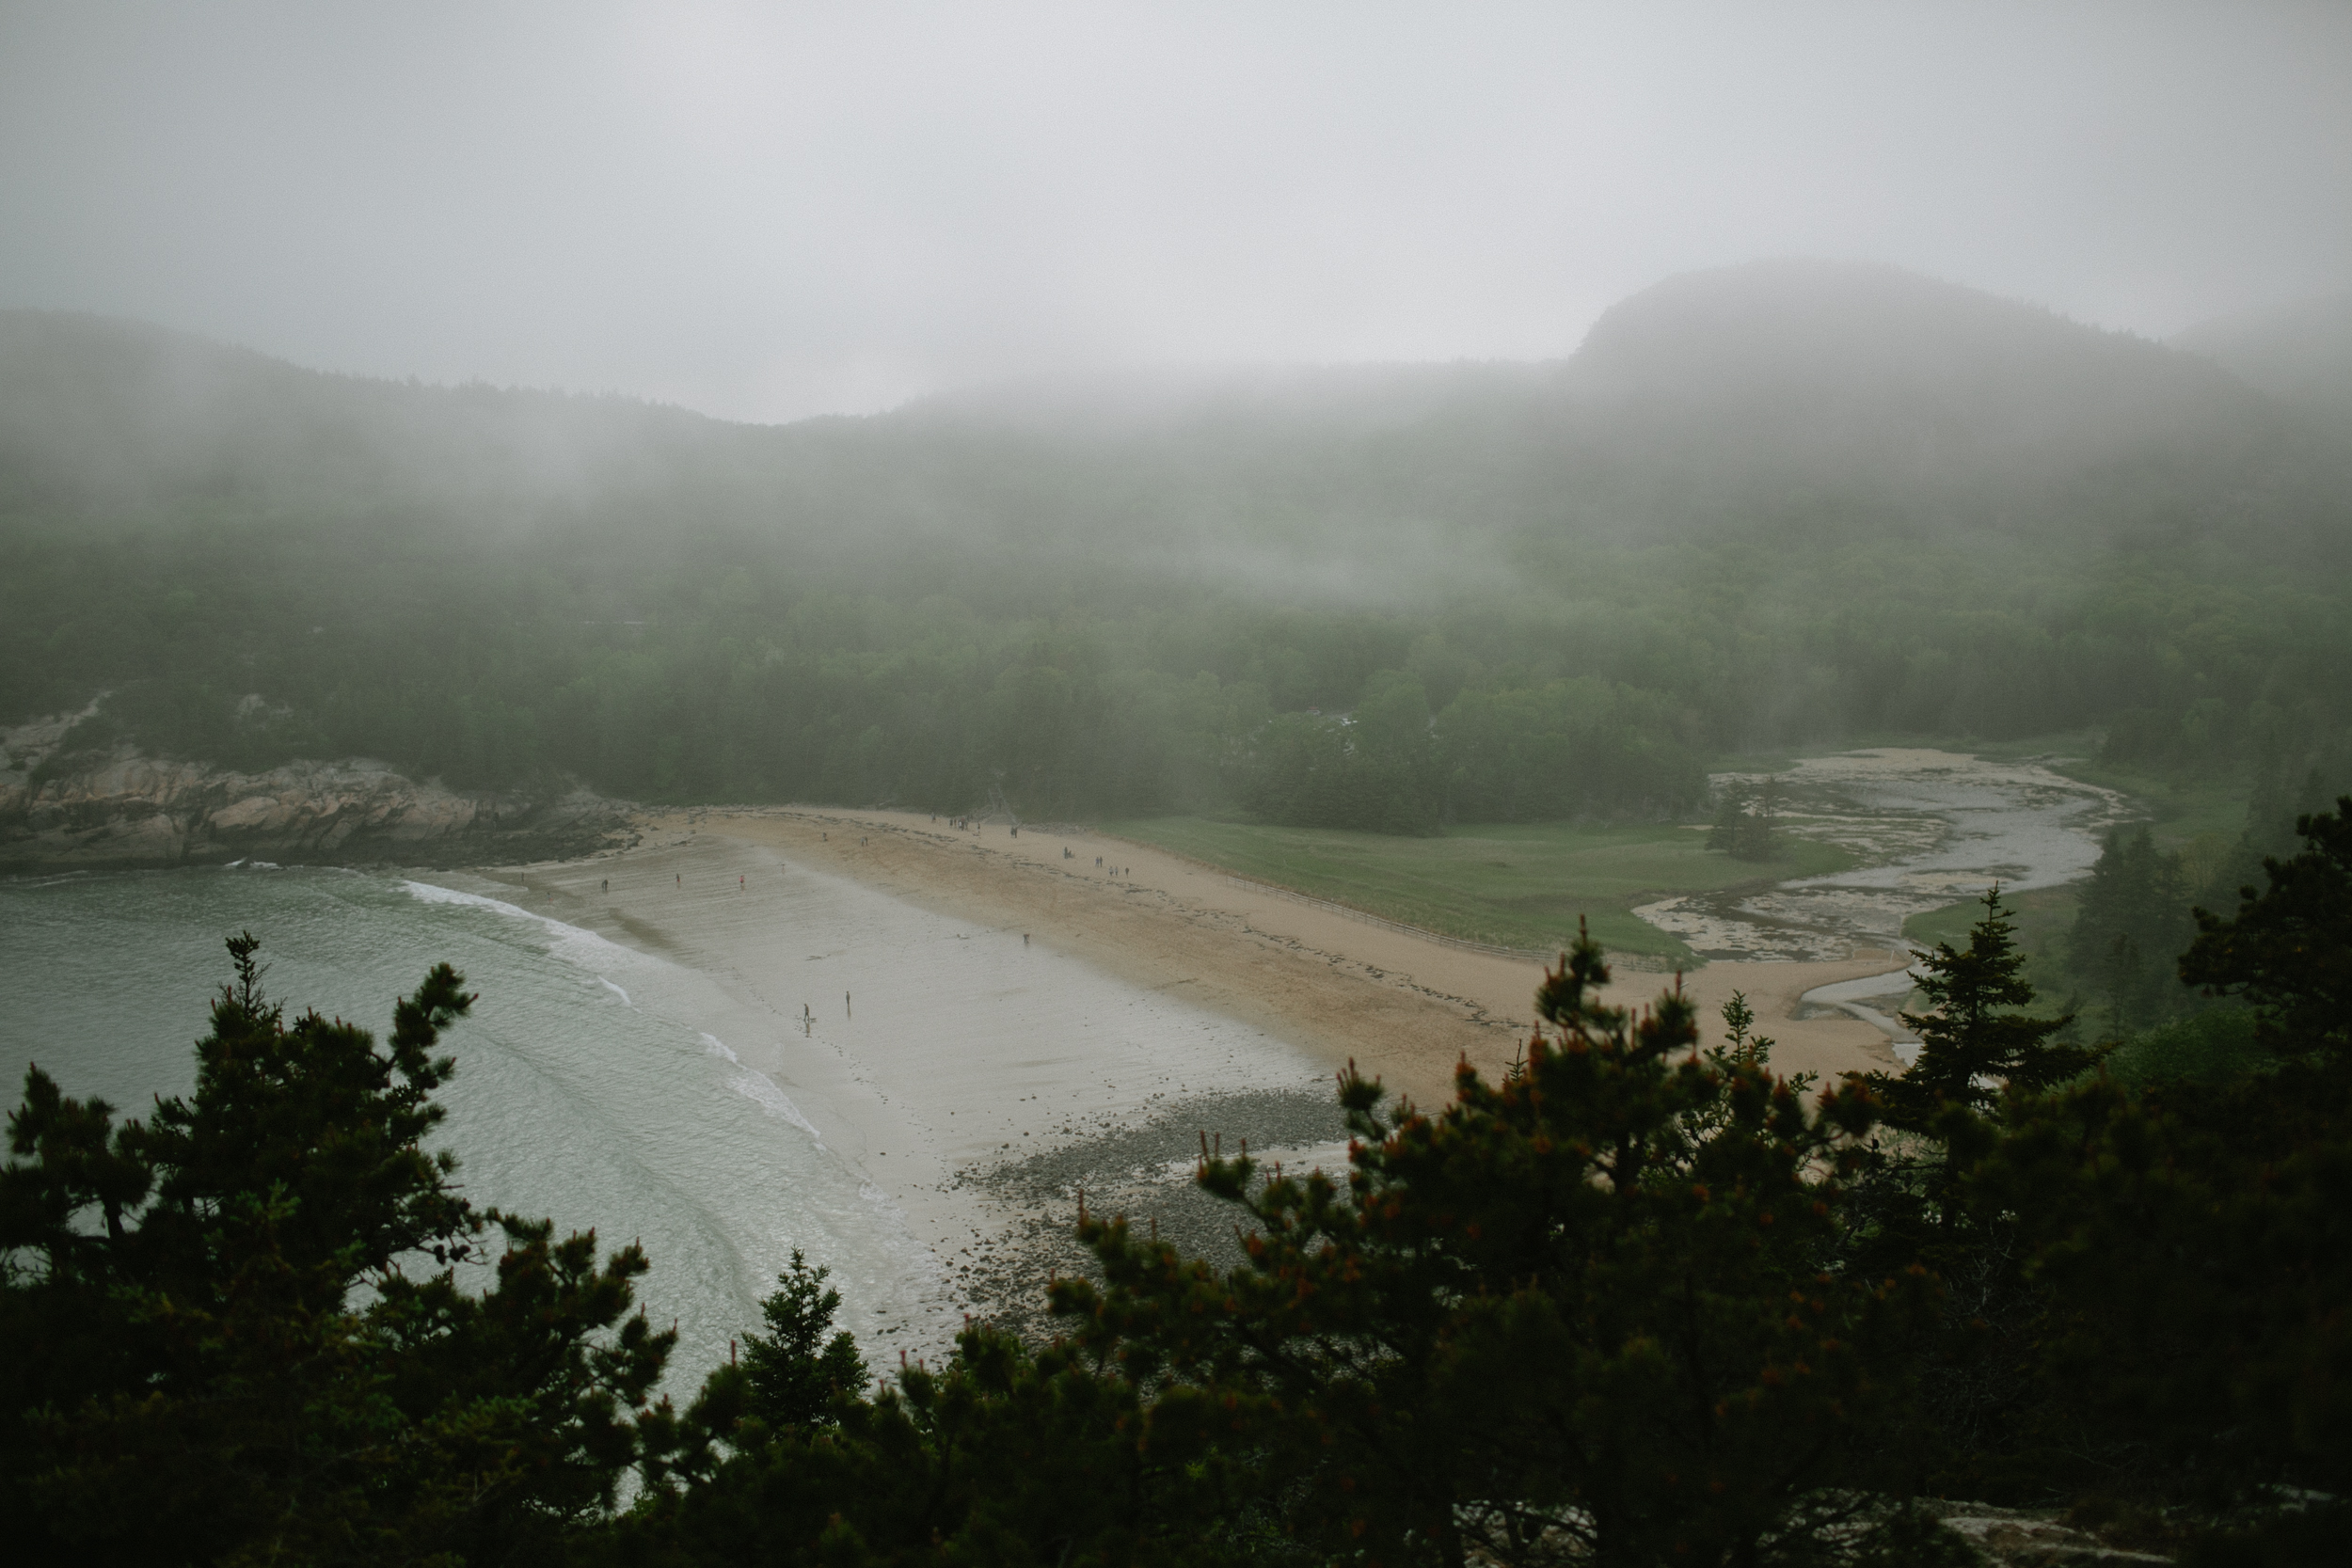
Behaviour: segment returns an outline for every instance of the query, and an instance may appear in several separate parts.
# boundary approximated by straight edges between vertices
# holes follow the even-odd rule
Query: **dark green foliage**
[[[1236,1491],[1228,1461],[1201,1469],[1139,1437],[1137,1389],[1115,1369],[1063,1345],[1036,1353],[1007,1334],[972,1324],[945,1370],[902,1367],[894,1386],[866,1400],[840,1399],[828,1424],[772,1430],[758,1422],[708,1421],[695,1440],[731,1450],[657,1476],[645,1497],[593,1558],[652,1565],[691,1563],[1109,1565],[1239,1561],[1222,1510]]]
[[[1719,1011],[1725,1029],[1723,1044],[1707,1048],[1709,1058],[1726,1067],[1746,1065],[1760,1068],[1769,1066],[1771,1053],[1777,1042],[1771,1037],[1753,1033],[1756,1016],[1742,991],[1735,990]],[[1801,1091],[1814,1081],[1811,1075],[1800,1074],[1790,1080]]]
[[[2033,1281],[2046,1297],[2034,1343],[2035,1407],[2022,1440],[2055,1483],[2221,1506],[2264,1501],[2265,1488],[2286,1485],[2343,1496],[2352,1485],[2352,1394],[2336,1370],[2352,1358],[2345,1304],[2352,1301],[2352,1103],[2344,1074],[2299,1067],[2217,1083],[2174,1080],[2132,1089],[2103,1074],[2046,1097],[2016,1097],[1973,1178],[1974,1202],[2018,1217]]]
[[[445,964],[398,1007],[386,1052],[361,1028],[307,1014],[290,1022],[262,993],[253,941],[231,942],[237,979],[215,1002],[192,1098],[161,1100],[148,1119],[115,1124],[110,1106],[69,1099],[36,1068],[8,1126],[13,1158],[0,1176],[0,1333],[12,1347],[0,1401],[0,1481],[19,1561],[523,1561],[548,1559],[564,1531],[606,1510],[637,1451],[634,1418],[673,1341],[628,1312],[644,1256],[632,1246],[599,1266],[593,1233],[555,1242],[551,1226],[473,1210],[448,1183],[453,1162],[419,1147],[442,1114],[429,1098],[454,1065],[432,1049],[472,1000]],[[462,1289],[459,1271],[495,1265],[489,1290]]]
[[[2335,813],[2302,817],[2296,827],[2306,847],[2292,858],[2264,860],[2267,889],[2243,888],[2238,914],[2227,921],[2206,911],[2196,911],[2197,939],[2179,963],[2180,979],[2211,994],[2239,997],[2257,1008],[2259,1038],[2282,1054],[2342,1053],[2352,1039],[2352,795],[2339,799]]]
[[[79,538],[21,540],[24,572],[0,580],[0,637],[15,643],[0,669],[0,704],[25,717],[107,697],[44,768],[51,775],[128,741],[156,752],[257,769],[304,756],[373,755],[461,787],[512,788],[569,772],[615,796],[646,800],[825,800],[963,810],[999,795],[1029,817],[1201,809],[1249,798],[1279,819],[1426,832],[1445,815],[1511,819],[1677,814],[1704,792],[1693,725],[1672,705],[1630,689],[1548,679],[1570,652],[1554,639],[1534,659],[1484,672],[1434,714],[1419,679],[1399,668],[1429,616],[1343,609],[1284,612],[1204,585],[1004,583],[1000,565],[977,566],[951,596],[915,594],[901,576],[843,583],[841,569],[804,573],[775,545],[728,538],[691,540],[664,561],[631,540],[454,542],[425,532],[387,542],[258,526],[122,543]]]
[[[1920,1132],[1931,1128],[1948,1107],[1982,1112],[1997,1103],[2006,1085],[2030,1092],[2062,1082],[2080,1072],[2091,1059],[2085,1051],[2055,1040],[2070,1020],[2035,1018],[2014,1010],[2030,1005],[2035,991],[2020,975],[2026,960],[2016,944],[1995,885],[1981,899],[1987,914],[1973,927],[1965,952],[1942,942],[1919,964],[1926,972],[1919,984],[1935,1011],[1899,1016],[1923,1042],[1917,1061],[1902,1074],[1872,1073],[1864,1080],[1884,1105],[1886,1120],[1898,1127]]]
[[[2195,1024],[2252,1025],[2268,1051],[2261,1070],[2249,1070],[2242,1053],[2220,1072],[2126,1079],[2103,1071],[2044,1095],[2010,1094],[1996,1125],[1952,1123],[1972,1213],[2012,1228],[2042,1307],[2026,1363],[2033,1380],[2015,1426],[2017,1448],[2049,1481],[2128,1498],[2193,1506],[2219,1525],[2191,1557],[2211,1563],[2306,1561],[2293,1543],[2342,1539],[2352,1479],[2352,1072],[2337,984],[2352,936],[2352,899],[2344,895],[2349,802],[2301,824],[2304,853],[2270,865],[2271,885],[2227,922],[2200,911],[2201,935],[2181,964],[2184,976],[2245,996],[2255,1011],[2205,1013]]]
[[[1363,703],[1348,716],[1294,715],[1271,720],[1253,736],[1243,773],[1243,803],[1267,820],[1285,825],[1336,827],[1404,834],[1433,834],[1438,827],[1443,806],[1441,781],[1443,754],[1420,681],[1391,673],[1375,677]]]
[[[2173,973],[2174,962],[2194,933],[2187,882],[2179,855],[2159,850],[2145,825],[2111,831],[2089,880],[2082,887],[2075,924],[2067,938],[2067,957],[2072,972],[2085,983],[2106,1015],[2108,1036],[2118,1037],[2152,1027],[2174,1014],[2190,999]]]
[[[1151,1451],[1208,1465],[1218,1452],[1250,1456],[1232,1476],[1310,1561],[1360,1553],[1381,1562],[1824,1560],[1863,1546],[1890,1507],[1837,1487],[1900,1485],[1901,1462],[1883,1436],[1900,1426],[1906,1341],[1934,1308],[1935,1285],[1923,1272],[1854,1278],[1834,1261],[1839,1179],[1869,1121],[1861,1094],[1833,1090],[1816,1109],[1756,1065],[1700,1055],[1689,1005],[1670,992],[1638,1019],[1597,1003],[1607,972],[1588,941],[1549,977],[1537,1005],[1554,1031],[1532,1042],[1523,1070],[1498,1087],[1462,1069],[1454,1101],[1438,1116],[1383,1107],[1379,1086],[1351,1076],[1342,1086],[1356,1141],[1348,1184],[1262,1173],[1248,1157],[1207,1162],[1201,1180],[1247,1211],[1249,1261],[1223,1276],[1110,1221],[1085,1225],[1109,1283],[1063,1282],[1056,1307],[1080,1323],[1075,1341],[1157,1393],[1142,1417]]]
[[[661,555],[624,533],[450,539],[426,525],[359,535],[250,520],[119,539],[76,532],[0,537],[0,705],[11,718],[74,709],[106,689],[111,728],[77,737],[256,768],[304,755],[373,755],[466,787],[509,787],[564,770],[618,796],[648,800],[813,799],[966,809],[999,788],[1030,816],[1199,809],[1263,791],[1276,811],[1322,799],[1250,758],[1277,759],[1311,716],[1357,710],[1378,686],[1444,665],[1453,693],[1424,678],[1438,771],[1380,763],[1379,787],[1402,786],[1398,820],[1524,820],[1687,814],[1704,798],[1698,760],[1716,749],[1831,739],[1864,729],[2017,735],[2094,722],[2153,685],[2234,691],[2195,755],[2223,756],[2303,721],[2302,707],[2328,698],[2309,669],[2352,658],[2324,578],[2273,583],[2253,562],[2206,563],[2189,547],[2153,559],[2049,560],[1841,534],[1812,546],[1792,536],[1771,563],[1774,597],[1841,606],[1834,621],[1712,601],[1758,565],[1740,546],[1583,544],[1570,559],[1532,538],[1521,586],[1448,607],[1284,609],[1219,581],[1151,581],[1113,569],[970,560],[938,584],[924,553],[885,568],[804,559],[789,541],[685,530]],[[2225,668],[2202,668],[2175,642],[2185,624],[2206,644],[2253,650]],[[2019,580],[2071,584],[2048,602],[2017,603]],[[1337,816],[1362,822],[1361,789],[1329,791]]]
[[[1723,852],[1741,861],[1768,862],[1774,853],[1773,810],[1776,803],[1776,781],[1768,779],[1754,786],[1732,780],[1720,790],[1717,810],[1708,834],[1707,848]]]
[[[2301,849],[2296,825],[2303,817],[2328,813],[2338,796],[2352,786],[2352,730],[2310,726],[2278,737],[2257,752],[2237,869],[2225,887],[2199,887],[2200,895],[2225,897],[2259,877],[2264,857],[2289,857]]]
[[[1615,682],[1577,675],[1521,687],[1470,663],[1461,673],[1479,680],[1438,709],[1438,738],[1446,819],[1470,822],[1547,821],[1594,816],[1677,817],[1699,804],[1706,784],[1697,765],[1702,730],[1680,701],[1629,670]],[[1469,640],[1471,628],[1456,627],[1454,636]],[[1439,650],[1452,651],[1452,641],[1440,641]]]
[[[818,1425],[829,1419],[834,1397],[858,1393],[868,1371],[850,1334],[832,1331],[841,1297],[825,1283],[830,1270],[807,1265],[801,1251],[794,1249],[787,1271],[778,1276],[779,1289],[761,1303],[767,1334],[744,1337],[741,1362],[748,1386],[744,1409],[771,1428]]]
[[[2174,1080],[2218,1083],[2262,1068],[2268,1057],[2256,1039],[2256,1018],[2250,1010],[2236,1006],[2201,1009],[2124,1038],[2106,1059],[2105,1066],[2119,1082],[2137,1086]]]

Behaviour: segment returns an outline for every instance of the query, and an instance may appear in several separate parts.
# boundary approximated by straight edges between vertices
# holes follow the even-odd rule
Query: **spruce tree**
[[[2352,977],[2352,798],[2333,812],[2301,818],[2302,853],[2267,862],[2268,888],[2249,889],[2234,919],[2199,911],[2200,936],[2179,965],[2184,979],[2251,1004],[2272,1059],[2264,1069],[2215,1084],[2175,1079],[2134,1085],[2096,1073],[2048,1095],[2012,1098],[1963,1182],[1978,1211],[2018,1220],[2021,1259],[2047,1306],[2029,1340],[2039,1408],[2026,1433],[2040,1484],[2074,1482],[2188,1512],[2245,1538],[2202,1549],[2190,1560],[2255,1563],[2336,1560],[2352,1526],[2352,1384],[2337,1370],[2352,1364],[2352,1033],[2345,1029]]]
[[[2157,849],[2150,830],[2145,825],[2112,831],[2080,895],[2077,917],[2066,942],[2070,968],[2106,1006],[2110,1034],[2119,1037],[2161,1021],[2189,998],[2174,975],[2174,962],[2194,933],[2185,875],[2179,856]]]
[[[1724,784],[1707,840],[1707,848],[1725,852],[1735,859],[1760,862],[1771,860],[1775,852],[1774,813],[1777,798],[1776,781],[1769,778],[1752,786],[1736,781]]]
[[[1942,942],[1923,960],[1920,986],[1933,1006],[1930,1013],[1899,1015],[1923,1042],[1918,1060],[1902,1074],[1872,1073],[1864,1080],[1883,1104],[1889,1124],[1914,1131],[1927,1131],[1947,1106],[1985,1113],[1998,1101],[2004,1085],[2031,1090],[2059,1083],[2082,1071],[2092,1060],[2090,1053],[2053,1039],[2072,1020],[2036,1018],[2015,1011],[2032,1003],[2036,992],[2020,975],[2025,962],[1995,883],[1980,900],[1986,912],[1971,929],[1965,951]]]
[[[2242,888],[2239,912],[2229,921],[2202,909],[2194,911],[2199,935],[2178,964],[2181,980],[2212,995],[2239,997],[2257,1007],[2258,1037],[2281,1055],[2342,1059],[2352,1053],[2352,796],[2339,798],[2335,813],[2300,816],[2295,825],[2305,847],[2291,858],[2263,860],[2267,889]]]
[[[600,1263],[593,1232],[556,1240],[552,1225],[475,1209],[453,1184],[453,1158],[422,1147],[443,1114],[432,1095],[456,1066],[435,1047],[473,1000],[446,964],[397,1006],[387,1049],[356,1024],[286,1011],[263,994],[253,938],[230,942],[235,979],[215,999],[191,1096],[159,1100],[149,1118],[118,1123],[103,1101],[77,1101],[37,1067],[8,1126],[12,1158],[0,1174],[0,1493],[17,1561],[501,1562],[551,1556],[568,1532],[607,1513],[638,1448],[636,1418],[674,1341],[630,1310],[644,1255],[632,1245]],[[460,1282],[459,1268],[488,1267],[494,1283]]]
[[[837,1394],[855,1394],[866,1380],[866,1367],[850,1334],[832,1330],[842,1297],[826,1284],[830,1270],[809,1266],[800,1249],[793,1250],[787,1270],[778,1275],[779,1289],[761,1303],[767,1334],[745,1337],[742,1360],[748,1382],[746,1410],[771,1427],[822,1425],[831,1421],[830,1403]]]

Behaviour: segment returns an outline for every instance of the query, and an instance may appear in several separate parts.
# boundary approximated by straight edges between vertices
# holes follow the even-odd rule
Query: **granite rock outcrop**
[[[461,791],[407,777],[383,762],[364,758],[295,762],[250,774],[202,762],[151,757],[125,745],[102,754],[57,755],[72,721],[68,718],[0,731],[0,868],[15,871],[155,867],[262,859],[290,863],[343,863],[387,861],[413,864],[544,859],[584,853],[628,837],[628,807],[582,789],[556,784],[536,792]]]

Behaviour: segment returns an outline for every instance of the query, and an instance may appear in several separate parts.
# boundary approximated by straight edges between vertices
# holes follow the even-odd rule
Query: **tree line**
[[[1464,1066],[1444,1106],[1403,1105],[1353,1071],[1339,1091],[1355,1139],[1343,1179],[1206,1157],[1198,1180],[1233,1206],[1247,1258],[1220,1270],[1098,1212],[1078,1222],[1099,1273],[1052,1283],[1050,1343],[968,1323],[949,1360],[872,1380],[821,1272],[794,1258],[739,1363],[711,1369],[684,1408],[651,1396],[675,1341],[631,1307],[644,1253],[471,1204],[424,1145],[454,1060],[439,1040],[473,1000],[445,965],[398,1006],[388,1040],[266,998],[252,938],[236,938],[191,1094],[128,1121],[31,1070],[1,1180],[1,1481],[18,1560],[443,1563],[1967,1563],[1973,1552],[1938,1521],[1936,1497],[2062,1504],[2108,1539],[2214,1564],[2312,1561],[2352,1523],[2352,1401],[2342,1379],[2352,1284],[2352,1037],[2343,983],[2352,948],[2352,797],[2313,817],[2228,918],[2200,911],[2176,974],[2251,1019],[2250,1051],[2218,1078],[2127,1080],[2037,1013],[1997,889],[1963,946],[1932,953],[1915,1067],[1824,1084],[1780,1075],[1737,999],[1716,1037],[1675,989],[1638,1012],[1603,1004],[1604,958],[1583,941],[1543,978],[1537,1032],[1499,1081]]]
[[[568,775],[613,796],[657,802],[798,800],[960,811],[996,798],[1037,818],[1244,809],[1280,822],[1425,833],[1448,822],[1691,816],[1706,805],[1705,761],[1727,752],[1904,733],[2002,738],[2105,725],[2109,759],[2166,769],[2215,768],[2352,733],[2337,669],[2352,659],[2335,574],[2216,559],[2204,545],[2098,553],[1885,539],[1813,521],[1734,541],[1518,542],[1509,578],[1366,602],[1305,597],[1212,578],[928,545],[899,563],[829,565],[717,531],[565,533],[488,542],[407,526],[371,531],[238,523],[139,533],[20,530],[0,540],[0,710],[19,720],[103,701],[52,768],[121,744],[255,770],[295,758],[370,755],[461,788],[528,789]]]
[[[2301,819],[2323,812],[2338,789],[2352,779],[2352,754],[2341,742],[2255,759],[2244,829],[2233,844],[2211,833],[2182,848],[2166,848],[2146,822],[2112,828],[2090,874],[2074,890],[2074,914],[2063,929],[2047,931],[2037,942],[2028,969],[2037,983],[2065,1000],[2070,1037],[2128,1040],[2109,1064],[2120,1075],[2227,1073],[2250,1040],[2253,1016],[2221,999],[2177,983],[2175,958],[2196,935],[2198,907],[2225,905],[2248,885],[2261,881],[2265,861],[2293,854]]]

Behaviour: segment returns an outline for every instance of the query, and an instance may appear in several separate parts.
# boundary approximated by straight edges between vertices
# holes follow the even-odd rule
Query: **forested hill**
[[[2125,752],[2178,758],[2301,748],[2343,726],[2349,483],[2324,428],[2215,361],[1891,269],[1784,261],[1670,279],[1607,312],[1574,356],[1555,363],[1213,371],[1040,382],[939,396],[882,416],[756,428],[621,399],[328,376],[134,324],[30,312],[0,313],[1,722],[108,700],[76,740],[261,765],[297,755],[373,755],[465,785],[558,771],[641,799],[815,798],[963,808],[996,796],[1032,815],[1238,805],[1279,817],[1422,832],[1441,821],[1694,810],[1706,759],[1724,750],[1895,732],[2008,736],[2102,724]]]
[[[749,427],[618,398],[331,376],[134,323],[32,312],[0,313],[0,503],[15,515],[158,520],[234,513],[522,525],[664,509],[672,525],[721,525],[801,543],[851,521],[927,536],[988,531],[1131,548],[1135,523],[1208,538],[1381,520],[1493,532],[1749,526],[1789,505],[1868,505],[1886,521],[2004,526],[2062,515],[2085,535],[2174,519],[2265,485],[2273,507],[2312,502],[2328,454],[2288,412],[2206,356],[2079,325],[2040,309],[1885,268],[1781,261],[1671,278],[1607,311],[1574,356],[1556,363],[1242,370],[1068,379],[933,398],[883,416]]]
[[[319,526],[389,518],[413,526],[537,518],[552,508],[629,501],[692,491],[723,495],[760,433],[630,400],[469,386],[448,388],[328,374],[144,324],[84,315],[18,310],[0,312],[0,507],[10,525],[166,526],[290,518]]]

